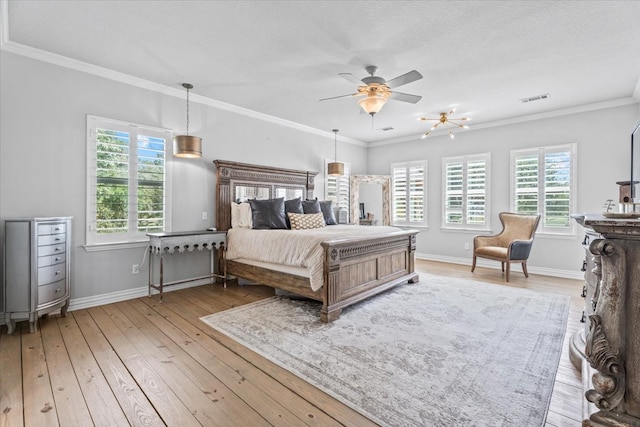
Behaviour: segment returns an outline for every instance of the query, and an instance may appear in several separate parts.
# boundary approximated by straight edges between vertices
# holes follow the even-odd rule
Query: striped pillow
[[[288,214],[291,225],[291,229],[294,230],[312,229],[321,228],[325,227],[325,221],[322,212],[311,214],[302,214],[289,212]]]

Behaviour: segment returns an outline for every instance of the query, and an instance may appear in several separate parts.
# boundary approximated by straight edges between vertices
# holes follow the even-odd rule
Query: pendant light
[[[202,138],[195,136],[189,135],[189,91],[194,86],[188,83],[183,83],[182,85],[187,91],[186,123],[186,135],[178,135],[174,137],[173,146],[173,153],[175,157],[190,158],[202,158]]]
[[[335,154],[334,161],[328,164],[328,176],[340,176],[344,175],[344,164],[337,161],[337,137],[338,129],[333,129],[334,135]]]

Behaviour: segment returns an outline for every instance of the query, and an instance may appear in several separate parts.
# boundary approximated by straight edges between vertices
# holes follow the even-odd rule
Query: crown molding
[[[177,98],[186,99],[184,90],[171,87],[95,65],[50,52],[13,42],[9,39],[8,0],[0,0],[0,50],[93,75]],[[192,93],[189,98],[191,102],[199,103],[214,108],[238,114],[311,134],[334,139],[333,132],[315,128],[227,103]],[[367,148],[367,144],[359,140],[343,136],[338,136],[339,141]]]
[[[509,118],[490,122],[478,123],[474,122],[473,128],[456,131],[458,135],[466,132],[472,132],[476,130],[498,127],[532,121],[563,116],[568,115],[629,105],[640,103],[640,99],[636,98],[635,93],[634,96],[573,107],[534,114]],[[421,140],[421,135],[411,135],[409,136],[401,137],[369,143],[367,147],[374,147],[406,142],[418,141]],[[447,130],[435,131],[430,134],[434,136],[447,135]],[[640,93],[640,79],[635,91]]]

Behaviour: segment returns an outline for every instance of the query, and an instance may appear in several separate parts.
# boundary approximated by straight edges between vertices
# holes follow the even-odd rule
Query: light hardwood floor
[[[31,334],[26,322],[19,323],[18,332],[8,336],[4,326],[0,335],[0,426],[115,426],[134,425],[157,426],[262,426],[366,426],[375,424],[326,394],[206,326],[198,317],[265,298],[273,294],[271,289],[260,286],[205,286],[166,292],[163,304],[146,297],[68,313],[66,317],[52,316],[40,319],[38,332]],[[498,286],[511,286],[571,296],[571,306],[564,346],[546,426],[580,426],[582,396],[580,376],[568,359],[568,338],[582,325],[579,321],[582,309],[581,281],[533,275],[528,279],[516,268],[508,285],[504,283],[499,270],[479,268],[472,274],[469,267],[417,260],[417,270],[493,283]]]

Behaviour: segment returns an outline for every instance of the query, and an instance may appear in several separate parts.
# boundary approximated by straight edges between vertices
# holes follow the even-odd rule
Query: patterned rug
[[[402,285],[345,310],[336,321],[326,325],[319,321],[320,303],[274,297],[201,318],[204,322],[331,395],[382,426],[544,426],[561,352],[570,302],[568,297],[421,273],[419,283]]]

